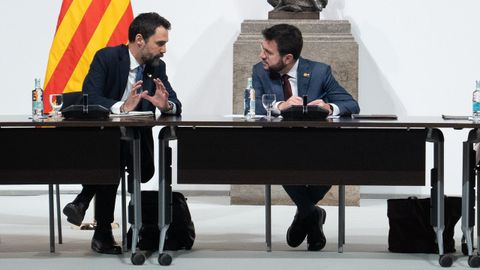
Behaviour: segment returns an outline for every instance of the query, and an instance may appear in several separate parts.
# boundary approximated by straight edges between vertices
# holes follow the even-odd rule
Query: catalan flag
[[[95,53],[103,47],[128,43],[128,28],[133,18],[133,14],[130,0],[63,0],[53,42],[50,51],[48,63],[44,83],[44,104],[45,112],[51,111],[51,107],[48,100],[49,95],[53,93],[60,93],[81,91],[83,82]]]

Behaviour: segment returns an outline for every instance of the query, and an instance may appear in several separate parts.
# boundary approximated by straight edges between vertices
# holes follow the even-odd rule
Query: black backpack
[[[172,220],[166,235],[164,247],[165,250],[178,250],[182,249],[189,250],[192,248],[195,238],[195,229],[186,200],[187,200],[182,193],[176,192],[172,192]],[[158,191],[142,191],[142,227],[140,230],[138,248],[141,250],[158,250],[160,233],[158,227]],[[129,204],[129,221],[132,225],[134,223],[133,206]],[[132,239],[132,229],[130,228],[127,235],[127,246],[130,250]]]

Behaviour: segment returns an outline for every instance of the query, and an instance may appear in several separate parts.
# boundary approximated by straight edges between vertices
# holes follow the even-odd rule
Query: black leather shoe
[[[287,244],[292,247],[298,247],[304,240],[307,235],[307,229],[306,225],[305,220],[299,218],[298,211],[295,215],[294,219],[290,227],[288,228],[286,237],[287,239]]]
[[[73,202],[69,203],[63,208],[63,212],[67,217],[67,221],[75,225],[79,226],[81,225],[85,215],[85,213],[88,207],[88,202],[84,202],[78,199],[78,198],[73,201]]]
[[[326,211],[322,208],[316,206],[314,212],[309,217],[309,223],[307,237],[307,249],[310,251],[319,251],[325,247],[326,243],[326,238],[323,232],[323,224],[325,223],[326,215]]]
[[[92,239],[91,246],[92,250],[98,253],[107,254],[121,254],[122,252],[122,248],[116,242],[111,231],[99,233],[96,231],[93,238]]]

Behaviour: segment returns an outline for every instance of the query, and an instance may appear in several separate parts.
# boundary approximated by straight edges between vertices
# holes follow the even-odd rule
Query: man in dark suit
[[[359,112],[359,105],[348,92],[337,82],[332,74],[330,66],[299,57],[303,46],[303,39],[300,31],[297,27],[286,24],[279,24],[266,29],[262,33],[264,38],[260,55],[261,62],[253,66],[252,83],[256,93],[256,114],[265,114],[265,110],[262,105],[261,98],[263,94],[275,94],[277,101],[274,105],[273,113],[277,114],[293,105],[303,105],[303,96],[307,95],[308,105],[316,105],[328,110],[330,115],[348,115]],[[325,196],[331,186],[306,186],[284,185],[284,189],[297,206],[297,211],[292,223],[287,232],[287,243],[293,247],[297,247],[307,238],[308,250],[315,251],[322,250],[326,243],[323,227],[326,217],[325,210],[315,205]],[[295,141],[285,143],[290,147],[295,147]]]
[[[156,108],[163,114],[181,114],[181,104],[170,84],[167,77],[165,63],[160,59],[166,51],[166,46],[170,24],[166,19],[155,13],[145,13],[137,16],[132,22],[129,28],[129,44],[101,49],[96,53],[84,82],[82,91],[88,95],[90,103],[98,104],[110,109],[113,114],[127,113],[134,110],[155,112]],[[115,254],[121,253],[121,247],[116,243],[112,234],[111,223],[113,222],[115,201],[118,185],[84,185],[81,192],[74,201],[66,205],[62,212],[68,217],[68,221],[76,225],[80,225],[90,202],[96,194],[95,213],[95,219],[97,223],[91,246],[93,250],[100,253]],[[151,128],[141,128],[141,167],[142,183],[147,181],[154,175],[153,152],[153,141]],[[131,150],[126,143],[122,148],[122,162],[126,162],[128,172],[130,177],[132,170],[132,155]]]

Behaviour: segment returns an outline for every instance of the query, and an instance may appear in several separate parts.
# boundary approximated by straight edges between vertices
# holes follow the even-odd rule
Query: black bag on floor
[[[172,192],[172,221],[167,232],[164,247],[165,250],[178,250],[183,249],[190,250],[193,245],[195,238],[195,228],[188,207],[186,200],[182,193],[176,192]],[[158,227],[158,191],[142,191],[142,227],[140,230],[138,248],[141,250],[158,250],[160,233]],[[134,211],[133,206],[129,205],[129,223],[134,224]],[[130,250],[132,241],[132,229],[130,228],[127,234],[127,246]]]
[[[431,204],[429,198],[423,199],[418,199],[414,196],[407,199],[391,199],[387,200],[387,214],[390,226],[388,238],[388,248],[390,252],[411,253],[438,253],[438,246],[435,233],[430,221],[431,213]],[[461,198],[457,197],[445,197],[445,228],[443,233],[444,253],[451,253],[455,252],[455,243],[453,238],[455,225],[461,217]]]

